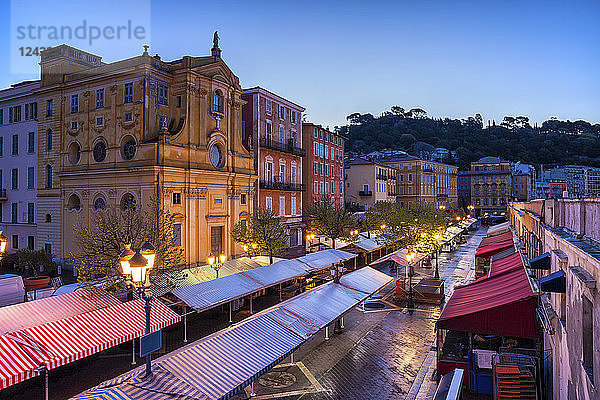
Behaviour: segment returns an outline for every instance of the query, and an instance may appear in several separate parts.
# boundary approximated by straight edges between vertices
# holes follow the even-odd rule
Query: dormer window
[[[222,114],[224,113],[223,108],[223,95],[221,91],[219,90],[215,90],[213,94],[213,112],[218,114]]]

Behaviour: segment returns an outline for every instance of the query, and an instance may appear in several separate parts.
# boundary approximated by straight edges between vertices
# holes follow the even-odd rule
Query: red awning
[[[7,333],[50,322],[59,320],[103,308],[120,304],[121,302],[112,295],[97,295],[92,294],[86,290],[80,290],[69,293],[60,295],[18,304],[8,306],[0,308],[0,335]]]
[[[0,338],[0,389],[37,375],[36,368],[43,364],[49,369],[53,369],[141,336],[145,335],[145,322],[144,299],[138,299],[109,307],[27,328],[17,332],[8,333]],[[151,331],[156,331],[179,321],[180,317],[158,300],[153,300],[151,312]]]
[[[438,328],[477,333],[507,336],[533,338],[537,337],[536,308],[536,300],[528,279],[525,269],[521,267],[513,270],[482,278],[468,285],[456,287],[452,295],[446,304],[437,323]]]
[[[489,257],[502,251],[514,246],[514,243],[511,237],[511,239],[505,241],[487,244],[487,245],[478,248],[475,254],[476,257]]]
[[[504,233],[492,236],[488,236],[484,238],[483,238],[478,247],[479,248],[491,244],[505,241],[510,240],[512,240],[513,236],[513,233],[509,231]]]
[[[520,253],[517,252],[502,258],[492,261],[490,266],[490,270],[488,276],[491,277],[524,268],[523,260],[522,259]]]

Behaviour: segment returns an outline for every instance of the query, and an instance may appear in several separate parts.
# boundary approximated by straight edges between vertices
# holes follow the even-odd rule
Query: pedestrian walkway
[[[393,287],[391,286],[381,291],[376,299],[386,307],[381,309],[355,309],[346,315],[344,332],[326,340],[321,336],[301,347],[295,354],[296,362],[301,361],[306,370],[318,381],[319,389],[297,369],[288,369],[286,373],[299,375],[292,384],[278,392],[262,386],[260,381],[253,386],[258,398],[283,398],[309,400],[352,399],[361,400],[382,399],[400,399],[421,400],[433,398],[436,386],[432,378],[435,372],[434,329],[441,307],[432,305],[419,305],[411,311],[387,301]],[[451,253],[445,253],[440,256],[440,275],[445,281],[446,299],[450,296],[454,287],[466,282],[472,271],[474,253],[486,230],[480,229],[468,237],[467,242]],[[247,398],[243,393],[234,399]],[[286,374],[285,379],[292,379]]]

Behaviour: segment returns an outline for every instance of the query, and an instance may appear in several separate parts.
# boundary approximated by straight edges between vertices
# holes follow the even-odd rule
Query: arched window
[[[213,112],[215,113],[222,114],[224,113],[223,108],[223,95],[221,91],[219,90],[215,90],[213,94]]]
[[[67,207],[70,210],[76,210],[76,211],[80,210],[81,206],[81,202],[79,197],[75,194],[72,194],[69,198],[68,200]]]
[[[51,165],[47,165],[46,168],[46,188],[52,188],[52,167]]]
[[[51,223],[52,221],[52,219],[51,214],[46,214],[45,217],[45,222],[47,223]]]
[[[121,199],[120,206],[121,210],[125,211],[129,209],[135,209],[136,207],[136,202],[135,197],[130,193],[126,193]]]
[[[51,151],[53,147],[53,133],[51,129],[48,129],[47,132],[47,151]]]

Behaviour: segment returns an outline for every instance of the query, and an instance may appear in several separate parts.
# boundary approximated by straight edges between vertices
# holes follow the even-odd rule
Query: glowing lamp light
[[[4,253],[6,249],[7,243],[7,238],[3,236],[3,231],[0,230],[0,253]]]
[[[422,232],[420,236],[423,238],[424,238],[428,235],[424,232]]]
[[[152,269],[154,265],[156,254],[156,248],[152,243],[147,240],[141,245],[140,249],[140,253],[147,261],[147,269]]]
[[[148,264],[148,260],[140,252],[136,252],[129,260],[129,263],[131,270],[132,281],[136,284],[140,284],[146,281],[147,276]]]
[[[461,219],[460,215],[459,217],[458,215],[456,218],[457,221],[460,221]]]
[[[227,256],[225,254],[221,254],[219,257],[219,259],[220,263],[224,263],[227,259]]]
[[[252,243],[251,246],[254,250],[255,249],[259,246],[255,243]]]
[[[121,252],[119,257],[121,268],[121,272],[125,275],[131,275],[131,269],[129,261],[133,256],[135,254],[131,249],[131,245],[126,243],[125,248],[125,249]]]
[[[440,240],[441,239],[441,235],[439,234],[437,234],[433,237],[437,240]]]
[[[216,260],[214,255],[211,252],[209,256],[207,259],[208,264],[212,266],[213,265],[214,265]]]
[[[385,226],[387,225],[383,224],[379,227],[383,230],[387,227]]]
[[[411,252],[406,255],[406,258],[409,263],[415,258],[415,254]]]

